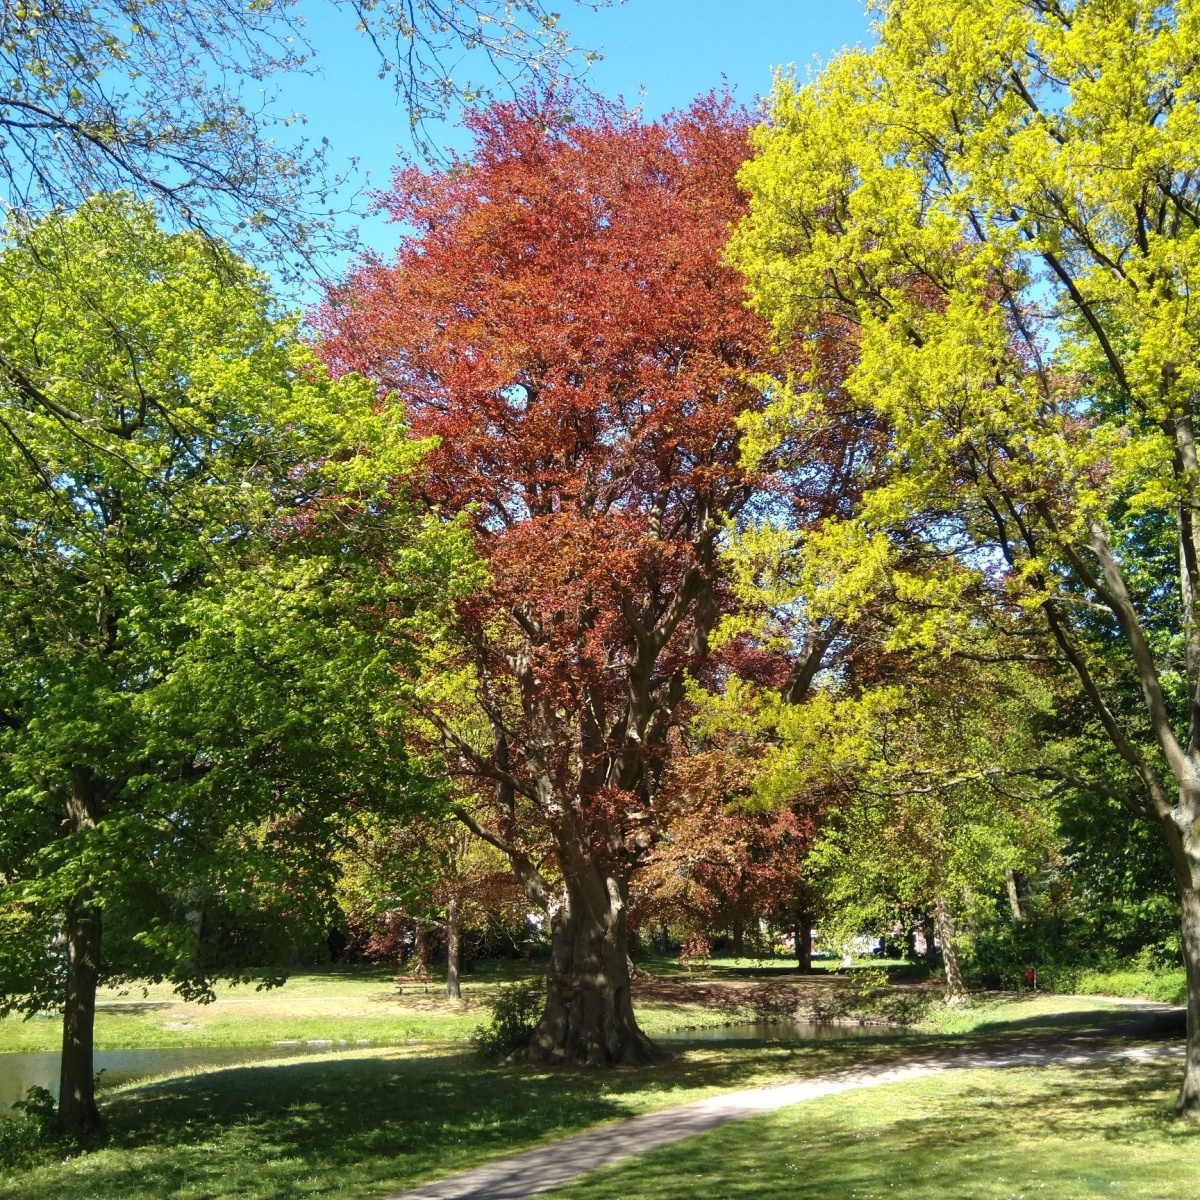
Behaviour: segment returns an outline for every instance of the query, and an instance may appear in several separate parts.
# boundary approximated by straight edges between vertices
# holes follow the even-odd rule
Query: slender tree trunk
[[[967,994],[961,970],[957,948],[955,943],[956,931],[953,920],[944,901],[940,898],[935,902],[934,917],[935,932],[940,945],[945,973],[947,994],[948,998],[957,998]]]
[[[74,1132],[99,1128],[101,1121],[95,1101],[93,1049],[96,995],[100,969],[102,918],[91,891],[85,888],[68,903],[65,914],[67,968],[57,1123],[61,1131]],[[93,828],[100,815],[97,791],[90,771],[81,768],[75,772],[72,791],[67,804],[68,825],[74,834]]]
[[[935,961],[938,953],[935,943],[935,921],[930,919],[929,914],[922,914],[919,919],[922,938],[924,942],[924,958],[930,962]]]
[[[1018,894],[1014,872],[1011,868],[1005,867],[1005,880],[1008,899],[1011,913],[1014,919],[1020,921],[1024,918]]]
[[[447,900],[447,917],[446,921],[447,955],[446,997],[450,999],[461,999],[460,977],[461,961],[461,916],[458,896],[451,895]]]
[[[551,912],[552,940],[545,1009],[524,1057],[537,1062],[556,1063],[574,1062],[595,1066],[648,1063],[662,1056],[637,1025],[631,1002],[624,888],[616,877],[594,866],[584,870],[576,869],[566,878],[563,894]]]
[[[797,961],[797,971],[804,973],[812,972],[812,918],[810,913],[804,906],[796,909],[794,934],[795,940],[795,950]]]

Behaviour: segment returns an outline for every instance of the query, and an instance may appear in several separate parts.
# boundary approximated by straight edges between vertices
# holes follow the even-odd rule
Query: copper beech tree
[[[445,667],[462,685],[426,707],[469,800],[460,817],[507,856],[531,900],[547,912],[553,934],[546,1006],[528,1054],[537,1060],[634,1064],[656,1054],[633,1017],[627,962],[628,878],[663,829],[659,782],[677,743],[688,671],[703,673],[710,633],[727,600],[716,553],[721,530],[750,500],[756,482],[741,468],[737,416],[762,402],[748,375],[765,367],[768,331],[745,307],[742,284],[721,258],[730,227],[743,210],[734,174],[747,153],[747,118],[727,98],[709,97],[654,124],[644,124],[613,109],[543,94],[472,115],[473,154],[444,173],[399,170],[382,203],[407,233],[393,262],[363,261],[329,297],[319,317],[325,356],[335,371],[364,371],[406,408],[415,435],[441,439],[427,461],[428,500],[450,512],[470,507],[491,584],[462,610],[456,647]]]

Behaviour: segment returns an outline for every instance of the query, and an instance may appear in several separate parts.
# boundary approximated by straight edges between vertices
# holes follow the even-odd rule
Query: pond
[[[768,1041],[798,1042],[895,1035],[895,1026],[783,1021],[766,1021],[696,1029],[675,1029],[655,1035],[655,1040],[667,1041],[712,1042]]]
[[[192,1048],[155,1048],[97,1051],[94,1059],[96,1071],[104,1071],[103,1081],[106,1085],[138,1078],[174,1073],[200,1067],[237,1065],[242,1063],[342,1051],[349,1047],[342,1045],[298,1042],[265,1046]],[[0,1053],[0,1117],[8,1115],[11,1103],[24,1097],[27,1088],[34,1085],[49,1088],[56,1096],[58,1091],[60,1055],[55,1051]]]

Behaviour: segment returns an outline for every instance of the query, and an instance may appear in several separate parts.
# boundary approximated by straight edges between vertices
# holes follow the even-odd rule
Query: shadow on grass
[[[683,1194],[722,1200],[837,1200],[899,1196],[919,1200],[951,1196],[958,1200],[1002,1200],[1027,1194],[1079,1200],[1114,1194],[1181,1200],[1195,1195],[1200,1132],[1193,1123],[1175,1121],[1167,1114],[1179,1066],[1099,1064],[1063,1072],[1012,1070],[940,1078],[884,1088],[875,1093],[849,1093],[706,1134],[595,1175],[551,1194],[560,1200],[676,1200]]]
[[[103,1106],[108,1125],[81,1156],[63,1163],[57,1155],[30,1170],[0,1178],[3,1200],[191,1200],[291,1200],[300,1195],[323,1194],[346,1200],[374,1197],[596,1124],[696,1098],[702,1091],[732,1089],[792,1071],[825,1069],[849,1060],[835,1048],[798,1057],[782,1049],[750,1056],[715,1050],[691,1060],[682,1055],[656,1068],[605,1072],[492,1067],[459,1055],[433,1058],[345,1058],[238,1068],[173,1079],[109,1094]]]

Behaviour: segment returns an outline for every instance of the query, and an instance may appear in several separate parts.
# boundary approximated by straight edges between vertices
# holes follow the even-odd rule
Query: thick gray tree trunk
[[[1178,821],[1174,813],[1161,822],[1171,854],[1180,890],[1182,947],[1187,987],[1187,1027],[1184,1077],[1176,1101],[1176,1112],[1181,1115],[1200,1116],[1200,826],[1199,820],[1194,827]]]
[[[1176,1110],[1181,1114],[1200,1115],[1200,893],[1194,885],[1181,889],[1182,915],[1182,943],[1187,985],[1187,1035],[1184,1079],[1176,1103]]]
[[[595,1066],[644,1064],[663,1057],[637,1025],[631,999],[624,890],[618,879],[595,867],[565,880],[564,891],[551,915],[552,932],[551,956],[547,974],[546,1007],[524,1056],[535,1062],[585,1064]]]

